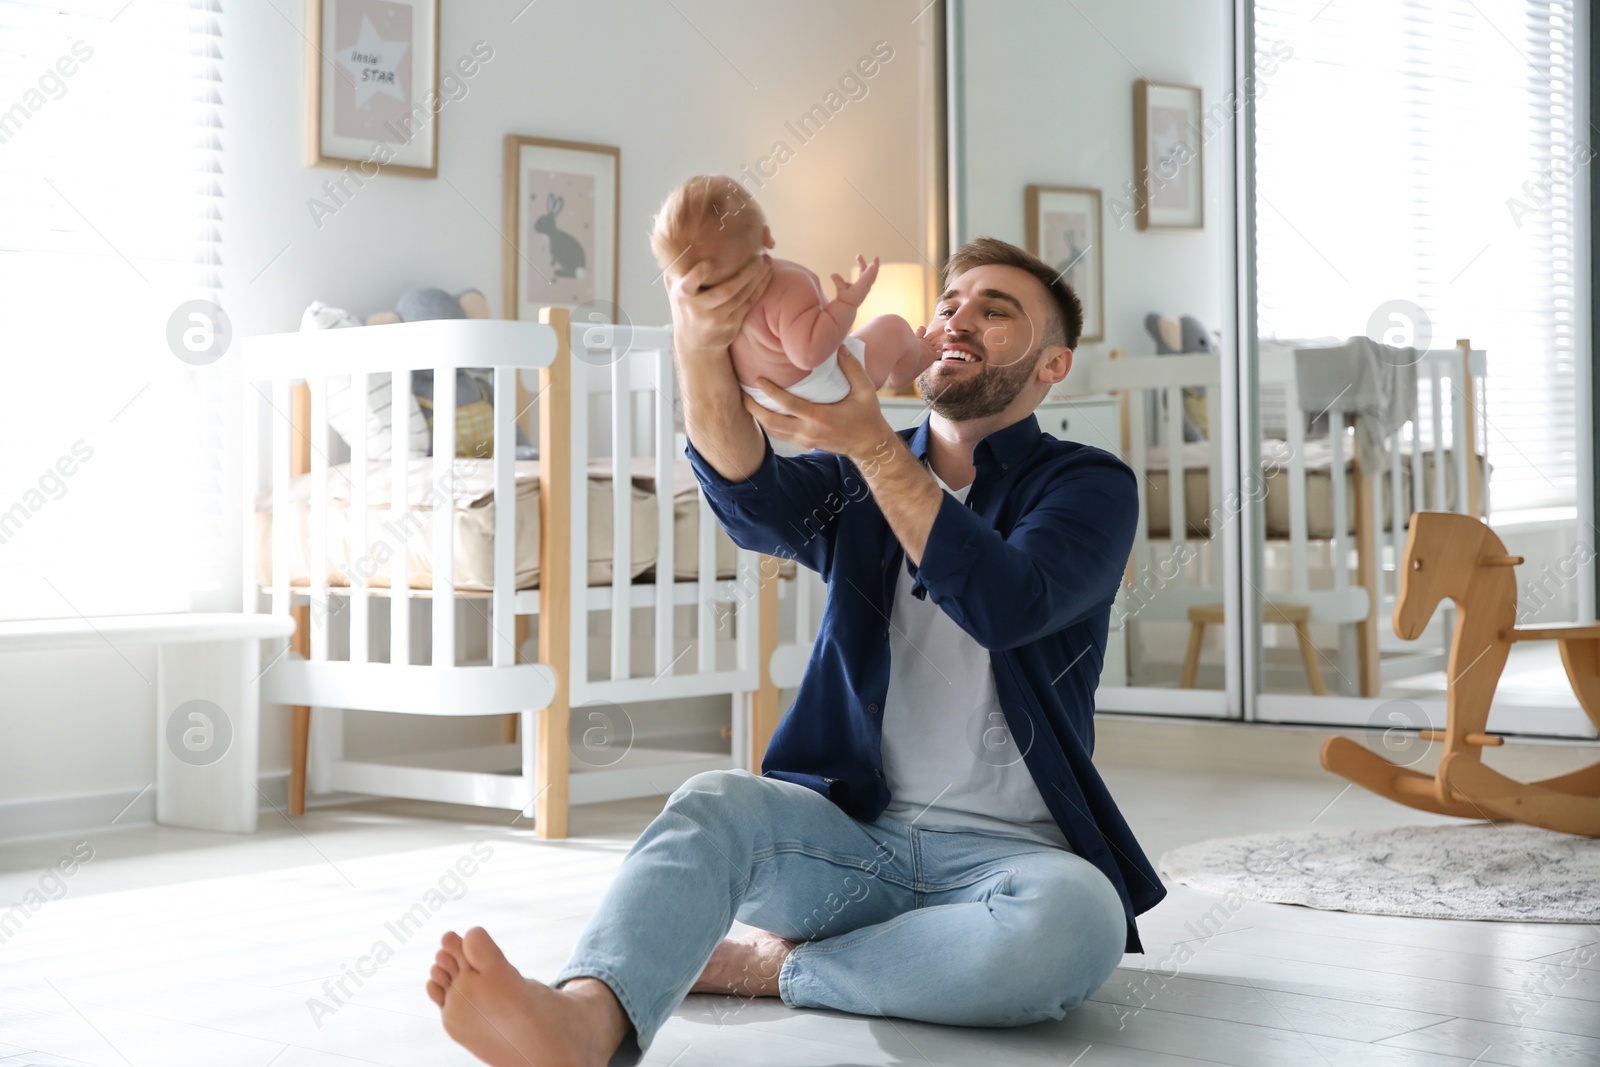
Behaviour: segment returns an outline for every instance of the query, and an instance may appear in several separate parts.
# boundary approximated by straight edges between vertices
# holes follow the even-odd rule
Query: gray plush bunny
[[[551,193],[547,195],[546,213],[535,220],[533,228],[535,232],[546,235],[549,241],[554,278],[583,278],[586,263],[586,256],[583,244],[568,233],[557,228],[556,218],[564,208],[564,198]]]

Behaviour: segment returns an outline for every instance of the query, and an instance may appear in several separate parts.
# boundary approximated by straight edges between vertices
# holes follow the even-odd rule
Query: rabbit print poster
[[[1101,193],[1094,188],[1030,185],[1026,187],[1025,212],[1029,251],[1044,260],[1069,284],[1083,303],[1084,317],[1081,341],[1094,342],[1104,339],[1103,317],[1101,231]]]
[[[508,314],[519,319],[536,320],[542,307],[582,308],[585,315],[615,321],[617,295],[619,150],[614,147],[510,135],[505,139],[505,233],[512,238],[505,251],[504,290]]]
[[[591,263],[595,232],[595,181],[592,175],[530,169],[525,179],[526,198],[522,212],[525,220],[524,246],[527,250],[525,301],[546,305],[579,305],[597,299]]]

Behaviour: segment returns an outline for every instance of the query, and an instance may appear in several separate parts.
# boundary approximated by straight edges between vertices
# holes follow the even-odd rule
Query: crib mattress
[[[391,512],[391,468],[387,462],[371,464],[368,477],[367,538],[354,538],[349,465],[329,468],[326,535],[328,583],[334,587],[351,586],[351,574],[363,575],[371,588],[389,587],[393,553],[406,546],[411,589],[432,589],[434,567],[434,508],[444,503],[445,491],[434,491],[432,458],[413,458],[408,469],[408,522],[400,524]],[[496,502],[491,459],[457,459],[450,489],[453,524],[455,586],[459,592],[493,590]],[[613,475],[609,459],[590,462],[588,482],[588,580],[591,585],[610,585],[616,565],[613,555]],[[539,518],[540,465],[538,460],[515,463],[516,548],[514,552],[517,589],[538,587],[541,534]],[[634,461],[629,490],[631,529],[630,558],[622,565],[633,580],[656,566],[658,512],[653,460],[646,458]],[[686,460],[675,462],[673,484],[674,574],[679,580],[698,577],[699,489]],[[302,475],[291,481],[288,504],[295,524],[288,546],[289,581],[293,585],[309,585],[311,475]],[[257,580],[264,587],[273,584],[271,494],[264,492],[256,500]],[[737,548],[720,526],[716,533],[715,565],[719,578],[734,578]]]
[[[1331,539],[1334,535],[1331,449],[1326,440],[1305,443],[1307,538]],[[1285,540],[1290,534],[1288,444],[1282,441],[1262,440],[1262,499],[1266,537]],[[1209,538],[1211,510],[1221,507],[1221,491],[1214,503],[1210,491],[1205,442],[1185,444],[1182,451],[1187,534],[1191,537]],[[1165,448],[1151,447],[1146,454],[1146,490],[1147,535],[1154,539],[1171,537],[1170,459]],[[1445,509],[1456,509],[1464,491],[1458,482],[1453,451],[1445,448]],[[1346,535],[1354,536],[1357,481],[1353,460],[1345,459],[1345,487],[1348,512]],[[1393,522],[1391,469],[1385,468],[1381,481],[1382,514],[1378,530],[1389,530]],[[1403,457],[1401,473],[1402,524],[1412,509],[1413,480],[1409,457]],[[1425,507],[1433,510],[1436,476],[1432,451],[1425,455],[1422,473]],[[1481,456],[1476,458],[1481,485],[1486,485],[1491,466]],[[1225,520],[1232,512],[1222,508],[1218,518]]]

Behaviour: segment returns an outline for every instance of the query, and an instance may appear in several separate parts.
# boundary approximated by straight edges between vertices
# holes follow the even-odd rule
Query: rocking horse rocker
[[[1392,624],[1402,639],[1416,639],[1445,596],[1457,603],[1457,619],[1447,666],[1447,729],[1421,731],[1422,739],[1443,742],[1444,749],[1435,774],[1430,776],[1396,765],[1347,737],[1330,737],[1319,752],[1323,767],[1397,803],[1440,814],[1493,821],[1516,821],[1576,835],[1600,837],[1600,762],[1564,775],[1525,784],[1507,777],[1482,763],[1482,747],[1502,745],[1503,738],[1485,732],[1492,699],[1513,642],[1531,640],[1555,640],[1578,701],[1590,719],[1600,726],[1600,623],[1515,626],[1516,588],[1513,567],[1524,559],[1509,555],[1493,529],[1473,516],[1420,510],[1411,517]]]

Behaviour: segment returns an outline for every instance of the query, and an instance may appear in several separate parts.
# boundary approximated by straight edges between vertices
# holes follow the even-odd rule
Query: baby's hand
[[[836,273],[830,277],[836,289],[836,299],[853,307],[860,307],[873,286],[879,270],[879,259],[875,256],[869,267],[864,257],[857,255],[856,260],[861,276],[854,282],[848,282],[840,275]]]

